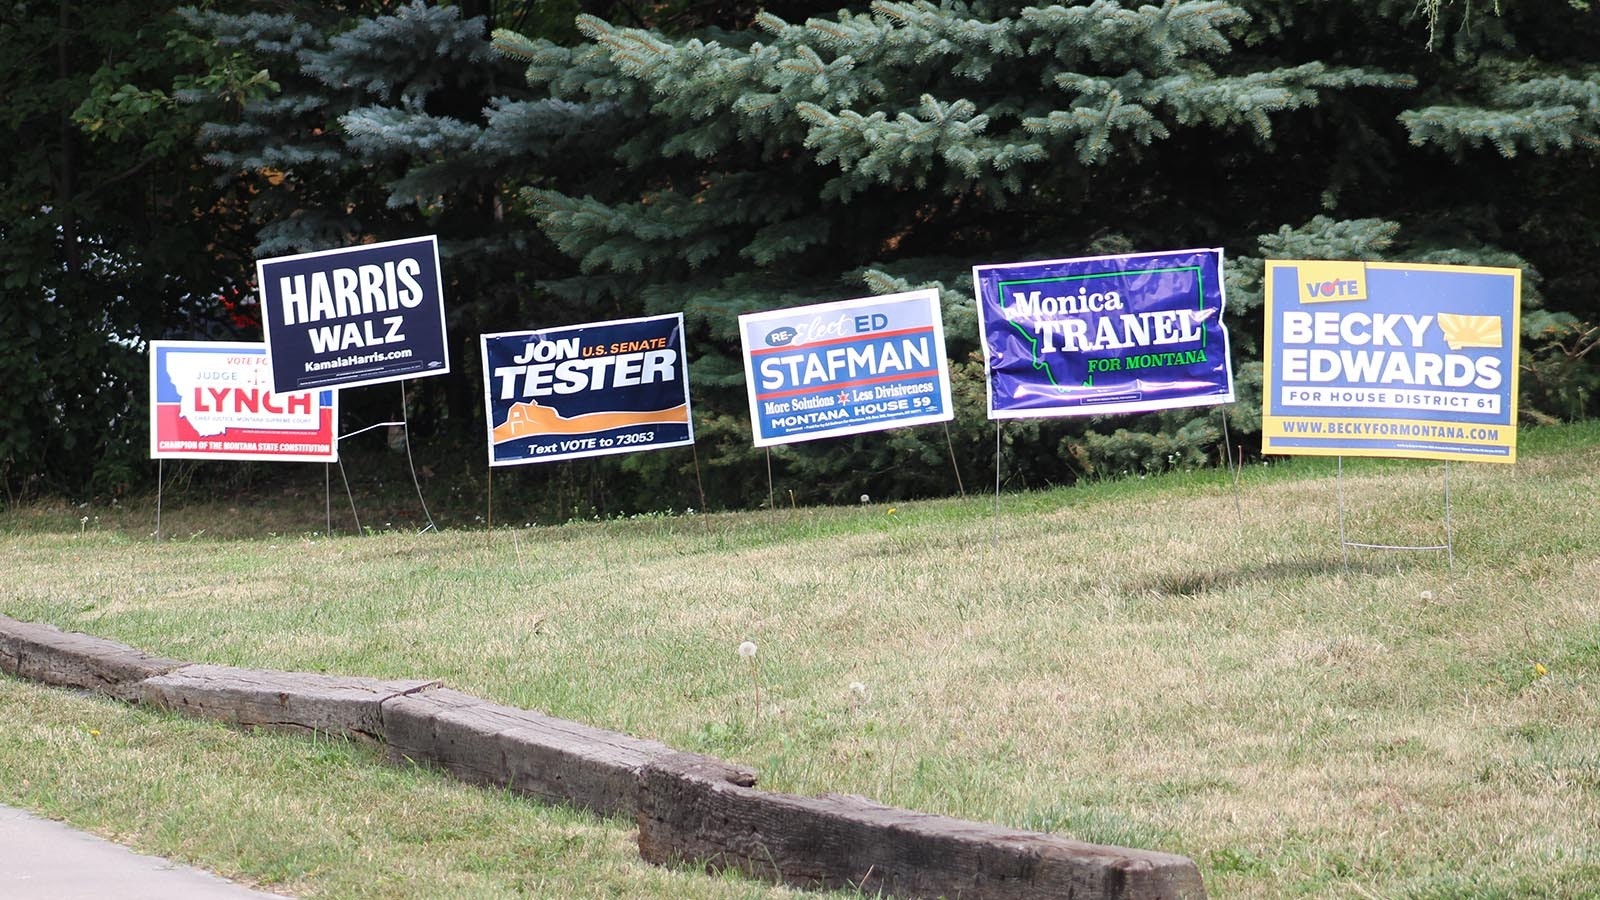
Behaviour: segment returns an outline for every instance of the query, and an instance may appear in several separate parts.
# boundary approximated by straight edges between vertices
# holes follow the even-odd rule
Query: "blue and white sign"
[[[431,236],[259,260],[257,270],[266,346],[271,362],[273,390],[282,393],[318,388],[365,385],[447,373],[449,367],[437,238]]]
[[[739,320],[755,446],[765,446],[950,420],[953,416],[939,297],[935,288],[744,315]]]
[[[682,313],[671,315],[481,336],[490,466],[514,465],[688,445],[693,443]]]

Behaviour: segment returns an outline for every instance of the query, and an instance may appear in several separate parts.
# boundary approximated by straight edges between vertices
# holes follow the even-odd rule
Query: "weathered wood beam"
[[[0,671],[55,686],[89,690],[124,700],[134,700],[138,684],[147,678],[168,673],[188,663],[151,655],[120,643],[76,632],[64,632],[54,626],[23,622],[0,615]]]
[[[661,758],[640,771],[638,820],[640,856],[653,863],[700,865],[710,870],[735,869],[754,877],[810,889],[853,889],[869,895],[888,894],[903,898],[961,898],[965,900],[1042,900],[1049,897],[1082,900],[1181,900],[1205,897],[1198,868],[1187,858],[1166,853],[1091,844],[1060,837],[885,806],[860,797],[833,795],[809,798],[758,790],[732,783],[691,756]]]
[[[323,733],[381,742],[384,738],[381,705],[387,700],[438,685],[432,680],[389,680],[195,664],[147,679],[138,685],[137,698],[141,703],[247,727]]]
[[[536,711],[499,705],[446,688],[397,697],[382,705],[383,728],[391,759],[436,765],[469,782],[499,786],[549,802],[563,803],[605,815],[634,814],[637,772],[651,761],[677,753],[665,744],[552,717]],[[753,771],[704,757],[693,757],[723,776],[748,785],[756,783]]]

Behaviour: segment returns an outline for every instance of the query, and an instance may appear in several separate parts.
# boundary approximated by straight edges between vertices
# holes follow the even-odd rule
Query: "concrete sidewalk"
[[[203,871],[179,865],[158,857],[146,856],[64,824],[40,818],[19,809],[0,805],[0,897],[10,900],[212,900],[283,900],[283,896],[253,890]]]

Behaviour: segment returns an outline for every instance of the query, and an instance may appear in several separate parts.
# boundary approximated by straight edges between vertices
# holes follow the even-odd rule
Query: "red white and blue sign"
[[[484,363],[485,405],[490,466],[506,466],[674,447],[693,443],[683,319],[681,314],[479,336]]]
[[[337,392],[330,390],[277,393],[272,390],[267,352],[262,343],[153,341],[150,346],[150,454],[152,459],[184,459],[337,462]]]
[[[437,238],[428,236],[257,261],[258,290],[274,389],[285,392],[328,387],[366,385],[447,373],[449,366]]]
[[[1227,333],[1223,326],[1224,293],[1221,249],[1196,249],[978,266],[972,270],[986,363],[990,419],[1131,413],[1233,402],[1235,397]]]
[[[766,446],[951,420],[953,414],[938,290],[922,290],[743,315],[739,321],[755,446]]]

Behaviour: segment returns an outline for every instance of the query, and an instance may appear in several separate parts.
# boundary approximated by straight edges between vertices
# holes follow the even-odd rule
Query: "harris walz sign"
[[[257,271],[266,344],[272,370],[272,387],[279,392],[375,384],[449,372],[437,238],[429,236],[257,261]]]

